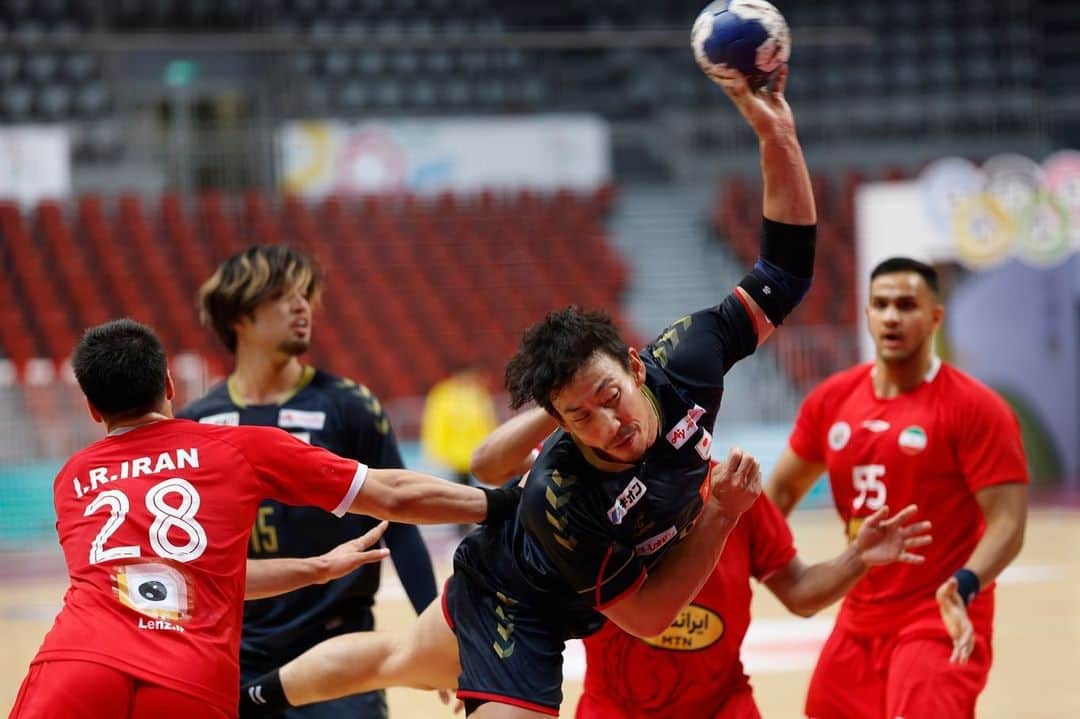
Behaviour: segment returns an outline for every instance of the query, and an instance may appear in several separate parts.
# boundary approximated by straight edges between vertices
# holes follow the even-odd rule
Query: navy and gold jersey
[[[713,428],[721,402],[724,375],[733,364],[753,352],[757,342],[753,321],[734,292],[719,305],[680,319],[642,352],[647,377],[642,388],[660,418],[658,437],[636,465],[608,463],[561,429],[547,439],[529,475],[516,519],[498,528],[478,530],[464,540],[455,559],[455,568],[481,584],[548,616],[562,628],[564,636],[584,636],[603,623],[598,611],[639,586],[651,569],[690,532],[707,499]]]
[[[279,404],[244,405],[230,389],[230,382],[221,383],[177,415],[207,424],[277,426],[312,444],[376,468],[401,468],[403,464],[391,426],[376,397],[366,387],[308,366],[295,393]],[[327,584],[306,587],[281,596],[245,602],[241,660],[243,665],[276,666],[325,637],[345,631],[372,629],[373,621],[370,609],[380,580],[380,565],[371,563]],[[248,556],[253,559],[316,556],[371,529],[378,521],[366,516],[349,514],[340,519],[315,507],[293,507],[269,499],[260,506],[250,539]],[[430,560],[415,528],[407,525],[402,527],[417,535],[412,554],[422,549],[422,559],[430,573]],[[430,599],[436,595],[433,580],[430,589]]]

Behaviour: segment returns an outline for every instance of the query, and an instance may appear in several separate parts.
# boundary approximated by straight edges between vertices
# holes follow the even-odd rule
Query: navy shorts
[[[544,613],[527,609],[518,600],[487,588],[467,573],[459,571],[450,576],[443,593],[442,606],[445,618],[457,637],[462,672],[459,678],[458,698],[472,708],[486,702],[507,704],[558,717],[562,696],[562,655],[565,644],[559,622],[544,618]]]

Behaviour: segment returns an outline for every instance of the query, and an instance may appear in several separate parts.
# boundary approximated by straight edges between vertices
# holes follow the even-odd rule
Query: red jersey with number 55
[[[276,428],[206,426],[188,420],[164,420],[106,438],[75,454],[58,473],[54,485],[57,530],[71,580],[61,610],[33,662],[70,659],[97,662],[142,680],[196,696],[233,714],[237,705],[239,681],[238,653],[245,579],[246,549],[258,504],[267,497],[291,504],[317,506],[340,515],[347,510],[363,483],[367,467],[307,444]]]
[[[872,383],[873,364],[863,364],[828,378],[805,399],[789,441],[792,450],[802,459],[826,464],[835,505],[852,538],[863,518],[887,503],[893,513],[914,502],[919,508],[918,519],[931,519],[933,542],[921,550],[927,561],[921,565],[894,564],[872,568],[847,596],[838,621],[854,631],[871,633],[906,626],[925,618],[940,626],[934,594],[939,585],[966,563],[986,528],[975,494],[981,489],[1000,483],[1029,481],[1018,422],[1007,404],[988,387],[937,358],[919,388],[890,399],[877,398]],[[975,626],[989,632],[992,616],[992,586],[983,588],[969,609]]]

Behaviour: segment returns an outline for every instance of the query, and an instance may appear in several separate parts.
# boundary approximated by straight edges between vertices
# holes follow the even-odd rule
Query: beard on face
[[[282,342],[278,347],[279,351],[292,356],[299,356],[306,352],[310,346],[310,341],[305,339],[289,339]]]

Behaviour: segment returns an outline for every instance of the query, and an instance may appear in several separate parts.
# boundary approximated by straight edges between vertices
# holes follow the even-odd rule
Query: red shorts
[[[684,703],[672,705],[668,711],[658,713],[654,708],[637,712],[630,710],[625,704],[620,705],[603,696],[586,693],[582,695],[577,706],[575,719],[683,719],[687,717],[704,717],[700,705],[688,706]],[[716,712],[708,715],[709,719],[762,719],[750,689],[746,688],[731,695]]]
[[[117,669],[87,661],[42,661],[31,665],[21,686],[9,719],[118,719],[160,719],[164,717],[189,717],[193,719],[228,719],[232,715],[196,697],[163,687],[142,682]]]
[[[823,648],[809,686],[806,704],[806,716],[810,719],[920,719],[974,719],[977,697],[986,684],[992,661],[992,652],[987,636],[977,633],[975,647],[967,663],[960,665],[949,663],[953,644],[946,634],[934,635],[924,632],[903,633],[867,638],[836,627]]]

